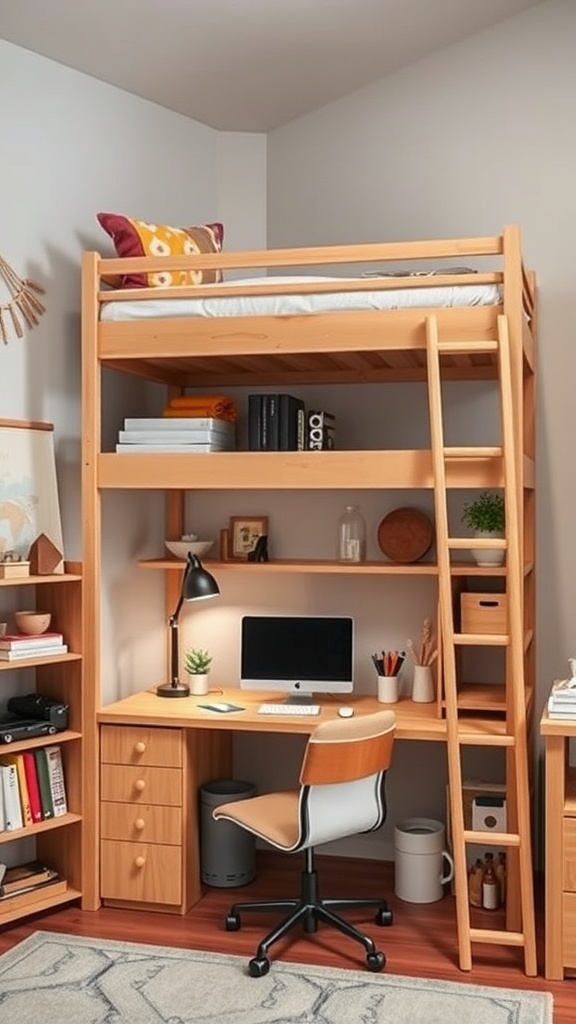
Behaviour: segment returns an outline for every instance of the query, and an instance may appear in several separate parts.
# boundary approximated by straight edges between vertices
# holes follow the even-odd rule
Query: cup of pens
[[[399,697],[398,674],[405,658],[404,652],[394,651],[382,651],[380,657],[376,654],[371,655],[372,661],[377,673],[377,700],[382,703],[396,703]]]

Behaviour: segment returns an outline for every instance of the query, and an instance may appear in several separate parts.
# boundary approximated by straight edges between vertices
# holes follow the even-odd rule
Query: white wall
[[[507,223],[520,223],[526,260],[537,272],[540,302],[537,469],[537,718],[553,678],[565,674],[576,644],[575,619],[576,595],[574,509],[576,502],[576,462],[569,454],[573,434],[576,298],[574,283],[576,204],[576,64],[574,57],[576,6],[571,0],[552,0],[268,135],[268,245],[279,246],[496,234]],[[431,779],[427,761],[414,759],[412,775]],[[420,794],[421,811],[429,814],[436,797]],[[418,416],[417,402],[410,403],[410,415]]]

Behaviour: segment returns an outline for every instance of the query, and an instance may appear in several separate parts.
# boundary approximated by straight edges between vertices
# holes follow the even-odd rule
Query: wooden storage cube
[[[507,595],[496,593],[461,593],[461,632],[469,634],[505,634],[507,630]]]

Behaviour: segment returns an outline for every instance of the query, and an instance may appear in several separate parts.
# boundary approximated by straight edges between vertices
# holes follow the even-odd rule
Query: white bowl
[[[213,546],[214,541],[197,541],[193,542],[180,540],[176,541],[165,540],[166,547],[171,554],[178,558],[185,560],[189,553],[201,558],[207,554]]]

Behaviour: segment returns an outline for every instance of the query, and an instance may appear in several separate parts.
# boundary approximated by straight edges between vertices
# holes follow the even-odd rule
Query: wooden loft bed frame
[[[191,388],[280,387],[314,384],[429,382],[430,337],[442,338],[438,375],[442,381],[493,380],[501,385],[501,365],[498,360],[504,330],[509,361],[509,385],[504,409],[512,427],[513,445],[485,449],[481,454],[464,449],[446,462],[445,489],[504,487],[506,464],[510,488],[510,455],[513,451],[514,487],[520,502],[514,535],[514,579],[522,591],[514,636],[525,630],[524,664],[515,675],[525,690],[527,728],[529,733],[534,687],[534,502],[536,299],[534,274],[523,266],[519,229],[512,225],[496,236],[413,242],[284,249],[179,257],[102,258],[97,252],[84,253],[82,272],[84,604],[87,629],[85,644],[87,674],[94,682],[94,721],[98,708],[101,536],[100,491],[119,489],[166,491],[166,536],[179,536],[184,527],[184,497],[186,490],[239,489],[435,489],[435,452],[426,449],[385,451],[154,453],[119,454],[102,450],[102,368],[110,368],[165,385],[170,398]],[[495,304],[458,307],[437,306],[265,316],[163,317],[101,320],[103,304],[222,296],[404,290],[472,285],[498,285],[500,294]],[[132,273],[210,270],[283,273],[362,274],[407,264],[412,271],[448,261],[451,266],[489,264],[473,274],[447,272],[432,276],[350,277],[293,286],[269,276],[249,285],[239,279],[227,285],[106,290],[102,277]],[[525,947],[527,974],[535,973],[533,910],[529,889],[530,855],[529,848],[522,858],[524,884],[521,901],[511,890],[507,919],[511,944]],[[495,709],[504,717],[495,722],[493,706],[475,705],[476,722],[484,740],[498,743],[508,719],[509,697]],[[499,941],[491,931],[486,937],[470,927],[465,904],[458,910],[461,967],[470,969],[470,941]],[[345,568],[345,572],[439,573],[432,565],[396,566],[380,562]],[[332,572],[335,563],[293,561],[263,568],[283,572]],[[523,764],[508,800],[512,818],[516,805],[527,811],[527,764]],[[172,609],[179,595],[180,573],[166,571],[166,608]],[[447,704],[449,744],[453,765],[459,756]],[[526,750],[525,725],[517,727],[511,744]],[[485,576],[487,571],[468,564],[461,569],[461,576]],[[95,793],[86,795],[87,813],[97,814]],[[154,560],[150,567],[172,570],[175,562]],[[221,565],[234,571],[250,572],[249,565]],[[520,902],[525,918],[523,931],[517,923]],[[462,823],[452,834],[463,841]],[[509,573],[504,569],[488,571],[490,576]],[[98,890],[97,873],[93,878],[94,895]]]

